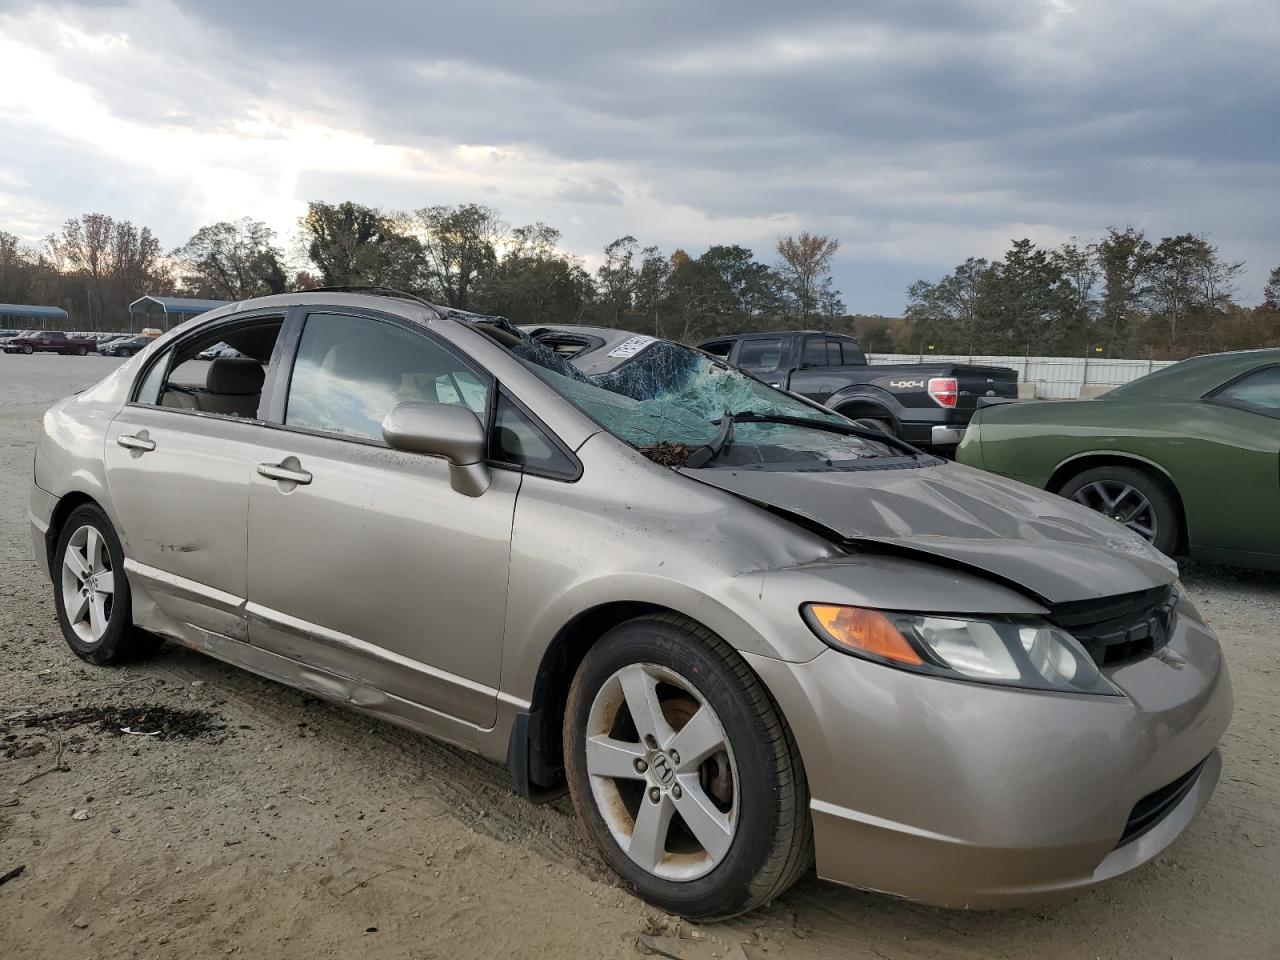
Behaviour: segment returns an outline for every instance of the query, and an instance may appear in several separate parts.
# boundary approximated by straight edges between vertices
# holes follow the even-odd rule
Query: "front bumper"
[[[950,908],[990,908],[1034,903],[1090,886],[1146,863],[1172,842],[1202,809],[1217,783],[1221,762],[1216,748],[1233,712],[1230,681],[1215,637],[1190,616],[1180,616],[1171,642],[1156,655],[1108,672],[1125,697],[1048,694],[923,677],[830,651],[799,665],[751,655],[747,658],[776,697],[793,730],[809,779],[818,875],[833,881]],[[1119,843],[1136,804],[1204,762],[1193,784],[1141,836]]]

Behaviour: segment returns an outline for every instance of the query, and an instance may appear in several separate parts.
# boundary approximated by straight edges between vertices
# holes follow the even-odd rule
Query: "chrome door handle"
[[[141,436],[129,435],[122,435],[117,438],[117,444],[122,447],[145,452],[154,450],[157,444],[152,440]]]
[[[277,480],[293,482],[300,485],[312,483],[313,477],[310,472],[299,469],[291,469],[280,464],[260,463],[257,467],[257,473],[261,476]]]

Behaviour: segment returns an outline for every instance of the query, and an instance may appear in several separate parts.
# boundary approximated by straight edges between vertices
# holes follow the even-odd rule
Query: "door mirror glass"
[[[452,486],[459,492],[469,496],[478,496],[486,490],[490,481],[490,473],[486,462],[487,440],[484,428],[478,417],[468,407],[436,402],[404,402],[396,405],[383,418],[381,430],[383,439],[392,448],[408,452],[444,457],[449,463]]]

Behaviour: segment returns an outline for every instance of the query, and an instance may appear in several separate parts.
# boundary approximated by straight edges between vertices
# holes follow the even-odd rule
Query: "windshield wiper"
[[[718,422],[719,429],[715,436],[702,446],[693,451],[686,460],[685,466],[692,468],[702,467],[713,461],[722,452],[732,444],[735,424],[737,416],[726,411]]]
[[[854,425],[856,424],[747,411],[726,414],[725,418],[736,424],[749,423],[774,424],[804,427],[837,434],[856,437],[894,447],[910,456],[923,456],[923,452],[897,437],[874,429]],[[714,444],[714,439],[708,445]]]

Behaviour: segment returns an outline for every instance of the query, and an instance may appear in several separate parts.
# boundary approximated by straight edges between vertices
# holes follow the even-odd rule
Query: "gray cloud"
[[[623,193],[618,184],[605,177],[597,177],[582,181],[562,180],[560,186],[552,195],[554,199],[572,203],[617,206],[623,204]]]
[[[91,35],[127,34],[128,70],[93,48],[52,48],[59,75],[89,87],[115,116],[147,130],[240,132],[249,116],[261,126],[306,120],[419,153],[396,171],[303,170],[286,185],[306,200],[312,190],[403,208],[474,198],[499,207],[513,223],[539,219],[561,226],[575,253],[590,254],[621,232],[670,247],[738,241],[767,256],[777,233],[800,226],[837,233],[844,241],[837,278],[852,308],[896,313],[909,278],[937,274],[969,254],[997,256],[1010,238],[1027,234],[1048,242],[1133,221],[1155,234],[1205,230],[1230,256],[1251,262],[1242,294],[1256,299],[1277,251],[1274,216],[1280,178],[1280,127],[1272,118],[1280,95],[1279,26],[1271,0],[1184,3],[1008,0],[783,4],[658,2],[622,7],[578,0],[421,6],[416,0],[184,3],[142,0],[136,3],[7,4],[12,35],[42,38],[22,25],[52,9],[60,22]],[[93,150],[67,131],[59,153],[8,126],[0,108],[0,171],[20,170],[25,187],[54,221],[82,207],[96,168]],[[194,229],[210,201],[191,202],[179,176],[138,186],[127,174],[98,184],[99,206],[142,220],[141,210],[163,207],[167,243]],[[493,146],[501,160],[449,156],[459,146]],[[238,208],[234,190],[226,196],[224,216],[256,212]]]

